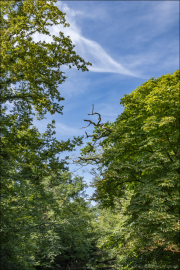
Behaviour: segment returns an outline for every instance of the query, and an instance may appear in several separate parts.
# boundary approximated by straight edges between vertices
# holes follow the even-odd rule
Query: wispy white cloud
[[[77,51],[81,52],[81,54],[84,58],[89,60],[92,64],[92,66],[88,68],[90,71],[97,72],[104,72],[117,73],[119,74],[137,77],[140,76],[131,71],[130,70],[114,60],[111,56],[107,54],[103,48],[96,42],[85,38],[83,36],[77,35],[76,34],[74,41],[76,45]]]
[[[67,22],[71,23],[69,28],[64,28],[63,31],[66,35],[69,35],[73,42],[76,46],[76,51],[87,61],[91,61],[92,65],[89,69],[90,71],[95,72],[103,72],[116,73],[130,76],[139,77],[140,75],[134,72],[129,70],[129,68],[124,66],[113,59],[102,47],[102,46],[95,41],[86,38],[82,35],[81,30],[77,25],[75,19],[76,15],[83,14],[83,12],[81,11],[75,11],[71,9],[65,4],[61,2],[58,2],[59,8],[63,9],[61,10],[66,13]],[[55,33],[57,30],[56,26],[55,25],[54,29]]]
[[[62,31],[71,38],[76,47],[75,48],[76,52],[86,60],[92,63],[92,66],[88,68],[92,72],[115,73],[129,76],[145,78],[140,71],[142,66],[144,71],[145,66],[151,65],[157,62],[161,55],[163,56],[164,49],[155,54],[154,50],[145,53],[139,51],[133,55],[131,54],[119,55],[116,60],[109,54],[103,48],[99,43],[83,36],[81,27],[77,23],[77,19],[79,16],[84,17],[92,17],[91,12],[89,14],[81,9],[82,10],[73,10],[65,3],[58,1],[57,4],[62,11],[66,13],[66,20],[70,23],[70,27],[63,28],[62,26],[53,26],[51,33],[58,35],[59,31]],[[133,30],[136,25],[136,30],[133,34],[133,41],[125,46],[132,46],[141,48],[144,43],[151,41],[152,45],[152,39],[167,30],[174,21],[174,16],[177,16],[177,11],[171,0],[166,2],[151,3],[146,7],[142,6],[147,12],[139,14],[134,23]],[[124,22],[123,27],[127,32],[132,29],[132,25],[128,26],[128,22]],[[46,41],[50,42],[52,41],[51,37],[46,36]],[[41,35],[34,35],[35,39],[39,39]]]
[[[157,38],[161,35],[170,30],[170,29],[177,20],[178,12],[178,3],[173,1],[162,1],[160,2],[147,2],[137,6],[137,4],[129,5],[129,3],[118,3],[117,14],[114,15],[121,18],[119,22],[113,26],[119,34],[124,44],[124,48],[131,48],[131,53],[125,52],[125,54],[113,55],[108,54],[106,50],[96,41],[87,38],[82,34],[83,28],[81,29],[77,23],[77,18],[82,17],[91,18],[93,12],[87,13],[87,6],[85,9],[83,4],[81,10],[73,10],[66,4],[62,2],[59,2],[59,8],[66,12],[66,16],[67,20],[70,24],[70,28],[65,29],[65,34],[69,35],[76,46],[76,51],[86,60],[90,61],[93,65],[89,69],[90,71],[95,72],[117,73],[118,74],[144,78],[148,76],[141,73],[146,73],[145,70],[151,69],[151,66],[158,66],[163,63],[166,65],[167,59],[166,55],[170,54],[174,64],[176,56],[172,56],[172,51],[173,45],[171,41],[169,46],[163,38]],[[129,15],[133,11],[133,20],[129,19],[123,14],[128,12]],[[102,14],[106,14],[108,18],[109,13],[103,5]],[[96,14],[97,16],[92,18],[97,20],[99,15],[99,8]],[[134,14],[133,10],[134,6],[137,11],[137,15]],[[107,34],[108,36],[111,31],[108,27]],[[167,47],[171,46],[171,51]],[[119,23],[124,26],[120,27]],[[93,8],[93,4],[89,7]],[[81,21],[82,26],[84,21]]]
[[[51,27],[51,33],[57,35],[61,30],[66,36],[69,35],[75,45],[75,49],[79,55],[87,61],[91,62],[92,65],[89,70],[96,73],[111,73],[110,76],[118,74],[124,77],[131,76],[142,78],[149,78],[155,71],[160,70],[162,66],[171,68],[176,64],[178,68],[177,49],[178,42],[173,38],[167,42],[166,31],[170,31],[177,21],[178,11],[178,3],[174,1],[146,2],[139,3],[117,2],[117,6],[116,11],[112,6],[107,11],[107,5],[102,4],[98,4],[98,8],[95,8],[94,4],[82,4],[77,7],[72,8],[71,2],[65,3],[58,0],[57,4],[60,9],[66,13],[66,20],[70,23],[70,27],[63,28],[61,25]],[[70,76],[72,80],[66,80],[65,85],[61,85],[61,89],[62,95],[70,96],[82,93],[86,91],[89,85],[86,75],[79,73],[77,80],[76,69],[72,69]],[[86,36],[87,24],[86,18],[92,19],[92,27],[95,31],[95,21],[98,20],[101,13],[102,13],[103,24],[113,16],[113,28],[111,23],[105,24],[106,34],[102,31],[102,43],[97,36],[100,34],[98,26],[92,39]],[[64,68],[67,76],[70,73],[65,65]],[[40,35],[36,35],[36,40],[43,39]],[[51,37],[46,36],[46,41],[51,42]],[[92,12],[88,13],[88,7]],[[129,17],[132,12],[132,19]],[[98,25],[102,27],[102,22]],[[110,43],[106,41],[112,39]],[[134,7],[137,12],[134,12]],[[97,9],[96,13],[93,12]],[[99,39],[99,43],[96,41]]]

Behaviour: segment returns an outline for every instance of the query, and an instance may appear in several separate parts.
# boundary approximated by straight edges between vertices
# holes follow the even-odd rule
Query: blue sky
[[[164,74],[172,73],[179,68],[179,1],[58,1],[57,5],[59,9],[66,13],[66,20],[71,26],[65,29],[60,26],[55,26],[51,28],[52,33],[57,35],[60,30],[70,37],[75,45],[75,49],[78,54],[87,61],[92,62],[92,67],[89,68],[89,72],[80,72],[76,68],[68,69],[64,67],[65,72],[68,77],[64,83],[58,87],[61,94],[66,100],[60,103],[64,106],[63,115],[55,115],[51,116],[48,114],[47,119],[40,122],[35,122],[41,131],[44,131],[46,126],[52,119],[56,119],[56,136],[58,140],[65,140],[74,136],[79,136],[84,135],[85,130],[91,135],[93,127],[87,129],[80,129],[87,125],[82,119],[88,119],[87,113],[91,113],[93,103],[96,111],[102,115],[102,122],[111,121],[115,121],[116,117],[123,111],[123,107],[119,103],[124,94],[128,94],[143,83],[152,77],[158,77]],[[90,182],[92,177],[88,172],[83,173],[85,181]],[[88,195],[92,195],[92,187],[87,190]],[[72,171],[76,170],[75,166],[69,165]],[[76,173],[83,175],[80,168]],[[78,156],[79,149],[73,154]],[[51,41],[49,37],[45,37],[46,41]],[[35,40],[40,38],[35,35]]]

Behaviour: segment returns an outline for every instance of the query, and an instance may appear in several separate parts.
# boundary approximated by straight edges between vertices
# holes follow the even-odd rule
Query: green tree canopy
[[[158,78],[152,78],[133,91],[130,95],[125,95],[121,100],[121,104],[125,107],[123,112],[113,124],[107,123],[103,125],[99,123],[96,127],[92,136],[95,142],[104,137],[104,139],[100,144],[103,153],[100,157],[94,152],[95,148],[92,143],[86,146],[82,151],[81,162],[89,162],[88,155],[99,164],[100,176],[95,178],[94,183],[96,190],[93,197],[102,207],[114,207],[117,198],[126,198],[126,191],[130,192],[130,202],[125,214],[128,218],[125,223],[127,232],[125,249],[133,249],[140,257],[144,256],[145,263],[159,257],[159,261],[165,260],[163,264],[177,264],[180,248],[178,243],[179,239],[179,205],[180,201],[179,194],[180,162],[180,136],[179,89],[180,71],[178,70],[172,74],[164,75]]]
[[[90,258],[90,249],[96,245],[86,241],[90,234],[87,229],[91,218],[91,213],[85,214],[86,209],[88,213],[89,207],[81,194],[85,186],[81,177],[73,177],[68,171],[66,159],[61,160],[59,156],[63,151],[73,151],[76,146],[81,144],[82,138],[64,141],[58,141],[54,136],[55,121],[47,125],[47,131],[41,134],[33,124],[33,117],[36,112],[39,120],[43,118],[47,112],[54,113],[62,113],[62,107],[60,103],[62,99],[58,87],[66,78],[62,70],[64,65],[74,66],[83,71],[87,70],[88,63],[75,53],[72,41],[61,32],[56,36],[52,36],[52,42],[48,43],[44,41],[34,42],[33,33],[51,35],[49,26],[60,24],[66,27],[65,15],[57,7],[54,0],[46,1],[18,0],[20,1],[1,1],[1,53],[1,127],[1,149],[0,156],[1,168],[0,172],[1,178],[1,270],[8,270],[33,269],[40,268],[47,269],[62,265],[66,258],[71,263],[84,258],[84,265]]]
[[[1,76],[1,90],[2,88],[1,99],[1,103],[16,101],[20,107],[21,104],[28,106],[29,111],[33,107],[41,116],[48,111],[52,113],[58,112],[61,113],[63,107],[58,104],[63,99],[58,90],[58,85],[62,83],[66,78],[63,71],[63,65],[74,66],[86,72],[88,63],[83,60],[74,50],[74,46],[70,38],[64,36],[63,32],[59,32],[57,36],[51,34],[49,27],[60,24],[65,27],[69,26],[65,20],[65,15],[55,4],[56,0],[46,1],[39,0],[35,1],[29,0],[25,1],[21,0],[15,1],[11,1],[1,1]],[[34,33],[47,35],[51,36],[53,42],[49,43],[45,41],[34,42],[33,35]]]
[[[1,168],[0,172],[1,180],[1,243],[0,247],[1,265],[1,270],[25,270],[72,269],[77,266],[78,270],[97,265],[104,265],[102,260],[107,259],[108,253],[97,247],[98,232],[94,232],[92,221],[95,216],[92,208],[85,200],[83,193],[86,186],[83,181],[82,177],[72,175],[68,170],[67,158],[61,159],[61,152],[75,150],[75,146],[82,144],[82,138],[78,137],[68,141],[58,141],[55,137],[55,120],[48,124],[46,132],[42,133],[33,125],[33,118],[36,112],[37,119],[40,120],[44,118],[47,112],[62,114],[61,102],[64,98],[60,94],[58,87],[66,78],[63,71],[63,65],[73,66],[87,72],[87,67],[90,63],[84,61],[74,50],[74,46],[69,37],[65,37],[62,31],[56,36],[52,36],[50,26],[59,25],[68,26],[65,20],[65,14],[60,11],[55,4],[55,0],[13,0],[11,1],[1,1],[1,57],[1,127],[1,149],[0,156]],[[51,36],[52,42],[48,43],[44,41],[35,42],[32,34],[42,34]]]

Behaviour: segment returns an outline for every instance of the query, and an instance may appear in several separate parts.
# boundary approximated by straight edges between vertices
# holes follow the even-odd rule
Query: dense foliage
[[[73,140],[59,141],[54,137],[55,120],[47,126],[47,131],[41,134],[33,124],[33,118],[36,112],[37,119],[42,120],[47,112],[62,114],[61,102],[64,98],[60,94],[58,87],[66,79],[62,70],[64,65],[74,66],[86,72],[88,63],[75,53],[72,41],[61,32],[56,36],[52,36],[52,42],[48,43],[44,41],[34,42],[33,34],[51,35],[49,26],[60,24],[66,27],[65,15],[55,5],[56,1],[38,0],[13,0],[11,1],[1,1],[1,86],[1,151],[0,155],[1,169],[1,245],[0,250],[2,270],[49,269],[80,267],[91,266],[95,264],[98,259],[103,258],[104,253],[96,247],[97,236],[93,231],[91,221],[94,217],[91,206],[85,201],[83,193],[85,186],[81,177],[72,175],[68,170],[66,159],[60,159],[60,154],[64,151],[71,151],[82,142],[82,138],[74,138]]]
[[[101,207],[115,207],[118,199],[123,200],[121,203],[123,207],[129,200],[129,205],[126,206],[126,211],[123,211],[124,221],[120,220],[119,225],[119,230],[112,234],[109,239],[109,248],[115,245],[117,250],[122,257],[121,263],[126,269],[125,265],[134,269],[140,265],[149,264],[161,267],[166,267],[169,265],[173,267],[179,265],[179,209],[180,197],[179,189],[180,167],[180,110],[179,89],[180,71],[178,70],[172,74],[163,75],[159,78],[152,78],[133,91],[130,95],[126,95],[121,99],[121,103],[124,107],[123,113],[118,117],[114,123],[96,124],[94,132],[92,136],[94,142],[87,145],[82,151],[80,162],[92,162],[96,161],[99,167],[99,175],[95,178],[94,183],[96,191],[93,197]],[[98,139],[105,137],[99,145],[93,143],[98,143]],[[96,153],[96,147],[98,150],[100,146],[102,154]],[[118,210],[119,214],[122,212]]]

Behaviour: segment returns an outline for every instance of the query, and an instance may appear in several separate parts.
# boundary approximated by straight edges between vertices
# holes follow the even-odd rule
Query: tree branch
[[[99,158],[92,158],[94,157],[90,158],[92,157],[87,158],[77,157],[81,160],[86,161],[93,161],[97,164],[99,164],[101,159]],[[79,162],[79,161],[80,160],[76,161]],[[98,162],[98,160],[99,160],[99,161]]]
[[[92,107],[92,113],[87,115],[93,115],[97,114],[99,116],[98,118],[98,122],[96,123],[90,120],[85,119],[83,120],[90,123],[85,127],[81,127],[84,128],[86,128],[90,126],[91,124],[97,127],[102,127],[100,128],[104,129],[99,136],[93,135],[88,135],[87,132],[85,132],[86,136],[86,138],[91,137],[92,137],[97,140],[98,140],[103,137],[103,135],[107,132],[109,132],[109,134],[113,132],[115,130],[113,130],[109,128],[105,127],[103,123],[99,123],[101,122],[101,117],[100,113],[94,112],[93,113],[94,108],[94,104]]]
[[[173,161],[173,160],[168,152],[166,153],[169,158],[172,163]]]
[[[29,95],[26,94],[24,95],[13,95],[15,96],[9,95],[8,97],[8,95],[4,97],[1,97],[1,99],[2,103],[6,102],[6,101],[19,99],[32,98],[33,99],[34,98],[33,95],[27,94]]]

